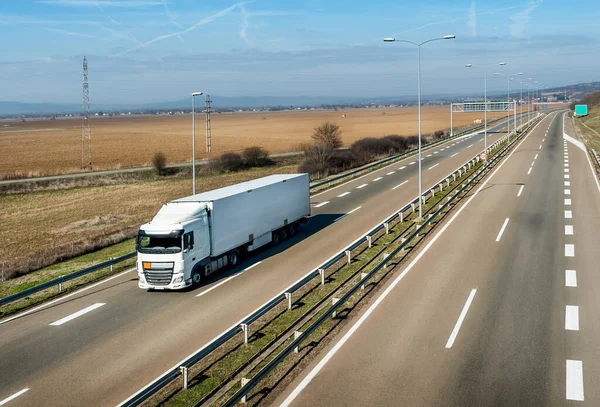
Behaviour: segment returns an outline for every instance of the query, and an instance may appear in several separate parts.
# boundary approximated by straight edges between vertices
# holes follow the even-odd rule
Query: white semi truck
[[[276,244],[297,232],[300,223],[306,221],[310,214],[309,174],[278,174],[202,193],[172,201],[163,206],[151,221],[141,226],[137,240],[137,266],[140,289],[168,289],[175,290],[198,284],[206,277],[224,267],[237,265],[240,257],[270,243]]]

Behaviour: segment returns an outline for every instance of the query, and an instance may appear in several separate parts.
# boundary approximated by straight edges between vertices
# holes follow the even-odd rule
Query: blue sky
[[[510,75],[520,72],[548,86],[600,80],[600,23],[600,7],[597,0],[561,1],[553,0],[515,1],[431,0],[427,1],[261,0],[241,2],[222,0],[21,0],[0,2],[0,100],[78,103],[81,99],[81,60],[87,54],[90,67],[90,101],[94,103],[148,103],[183,99],[196,90],[224,96],[319,96],[362,97],[415,95],[416,87],[416,48],[398,43],[384,44],[381,38],[391,36],[416,42],[453,33],[457,39],[430,43],[422,48],[422,88],[424,94],[449,94],[482,91],[483,69],[465,69],[464,63],[484,65],[505,61],[507,66],[497,69]],[[491,90],[506,89],[506,78],[491,77],[488,85]]]

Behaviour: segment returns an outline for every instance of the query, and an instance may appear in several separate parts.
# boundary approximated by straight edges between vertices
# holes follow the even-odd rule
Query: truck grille
[[[144,275],[147,283],[151,285],[160,286],[165,286],[170,284],[172,279],[173,271],[173,263],[153,263],[151,269],[144,269]]]

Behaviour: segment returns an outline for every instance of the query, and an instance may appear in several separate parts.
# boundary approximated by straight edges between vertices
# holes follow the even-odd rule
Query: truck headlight
[[[175,284],[180,283],[182,282],[184,277],[183,276],[179,276],[179,277],[174,278],[173,283]]]

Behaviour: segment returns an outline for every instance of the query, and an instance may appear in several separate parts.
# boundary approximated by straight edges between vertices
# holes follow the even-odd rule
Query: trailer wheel
[[[280,241],[280,237],[278,233],[276,232],[272,232],[272,242],[273,246],[274,246],[278,245]]]
[[[297,230],[297,226],[295,224],[291,224],[288,229],[289,238],[290,237],[292,237],[296,235]]]
[[[193,286],[197,286],[201,283],[202,279],[202,276],[199,266],[192,271],[192,277],[191,275],[192,280],[192,284]]]
[[[288,237],[288,232],[286,228],[282,228],[280,232],[281,241],[285,241]]]
[[[233,267],[237,266],[239,259],[239,254],[240,254],[238,250],[234,250],[230,252],[228,257],[229,263],[230,266]]]

